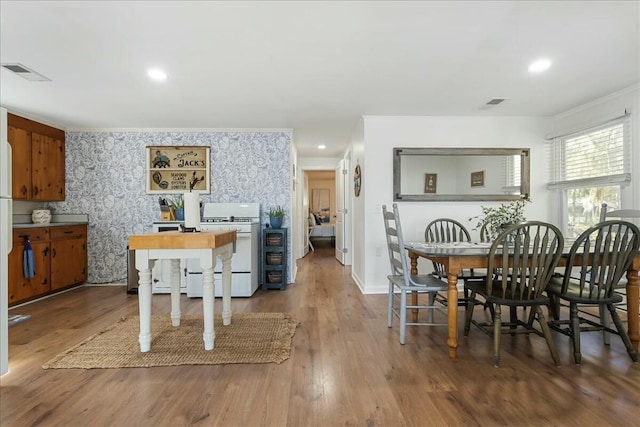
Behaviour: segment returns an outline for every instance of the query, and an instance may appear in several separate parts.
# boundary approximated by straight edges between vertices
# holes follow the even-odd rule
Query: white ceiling
[[[200,2],[144,1],[137,2],[57,1],[0,1],[0,57],[2,64],[18,62],[50,78],[51,82],[30,82],[3,68],[0,83],[0,103],[8,109],[67,129],[124,128],[292,128],[300,157],[337,157],[343,153],[358,120],[362,115],[553,115],[640,82],[640,2],[558,1],[431,2],[371,1]],[[531,61],[544,55],[554,61],[551,69],[543,75],[530,75],[526,69]],[[147,80],[146,69],[152,66],[165,68],[169,79],[160,85]],[[493,97],[509,98],[507,102],[486,111],[480,108]],[[321,142],[329,147],[322,153],[314,147]]]

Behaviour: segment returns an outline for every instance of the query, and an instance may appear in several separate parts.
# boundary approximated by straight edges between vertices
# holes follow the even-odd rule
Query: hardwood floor
[[[12,310],[10,314],[30,314],[33,318],[10,329],[10,372],[0,379],[0,426],[366,426],[606,426],[633,425],[640,414],[640,366],[631,362],[618,336],[613,336],[611,347],[603,346],[600,333],[583,334],[583,364],[577,367],[572,363],[569,339],[561,334],[554,335],[563,367],[555,368],[543,338],[536,336],[503,336],[501,368],[492,368],[492,340],[475,328],[466,339],[460,327],[460,344],[457,361],[448,359],[446,327],[408,327],[406,346],[399,345],[397,321],[392,329],[387,329],[386,295],[362,295],[350,278],[350,268],[343,268],[332,256],[333,249],[320,247],[298,262],[298,280],[284,291],[258,291],[251,299],[233,298],[233,311],[292,312],[300,322],[294,337],[290,359],[281,364],[232,365],[82,370],[44,370],[40,367],[52,357],[126,316],[137,315],[137,295],[127,295],[122,286],[85,287]],[[153,297],[153,313],[169,313],[169,295],[158,295]],[[182,297],[183,314],[200,314],[201,302]],[[222,309],[218,298],[215,310]]]

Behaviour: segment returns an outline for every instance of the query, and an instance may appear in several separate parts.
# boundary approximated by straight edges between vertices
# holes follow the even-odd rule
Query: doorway
[[[334,170],[314,170],[312,171],[305,171],[305,177],[308,207],[305,213],[309,225],[308,230],[307,249],[306,247],[305,254],[309,251],[314,251],[314,242],[319,246],[325,247],[328,244],[335,248],[336,200],[336,183]]]

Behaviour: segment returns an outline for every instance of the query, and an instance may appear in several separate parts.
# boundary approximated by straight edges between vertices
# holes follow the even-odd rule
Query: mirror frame
[[[394,201],[500,201],[529,200],[530,194],[530,148],[427,148],[393,147],[393,183]],[[506,194],[466,194],[462,195],[452,194],[402,194],[401,183],[401,166],[402,156],[409,155],[438,156],[510,156],[521,155],[521,179],[520,194],[516,195]]]

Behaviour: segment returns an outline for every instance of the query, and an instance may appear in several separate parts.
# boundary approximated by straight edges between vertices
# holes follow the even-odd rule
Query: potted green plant
[[[271,227],[278,229],[282,227],[283,219],[285,215],[285,211],[284,207],[280,206],[276,206],[269,209],[269,213],[270,223]]]
[[[496,236],[507,227],[514,224],[526,221],[524,214],[524,210],[525,200],[521,199],[508,203],[503,203],[496,207],[491,207],[481,206],[482,214],[469,218],[470,221],[477,220],[476,226],[474,230],[480,229],[485,225],[491,236]]]
[[[182,195],[178,195],[170,200],[170,206],[173,208],[175,215],[176,220],[181,221],[185,220],[184,219],[184,199]]]

